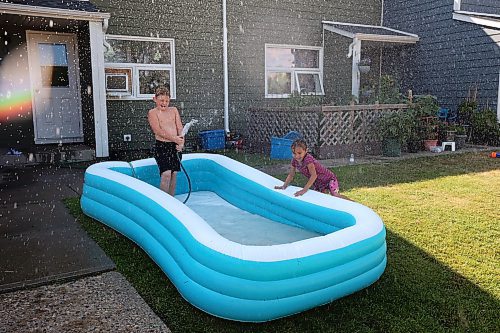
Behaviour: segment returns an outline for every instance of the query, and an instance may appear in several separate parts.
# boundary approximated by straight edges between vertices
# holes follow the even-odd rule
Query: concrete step
[[[87,146],[79,145],[78,146],[46,147],[38,149],[32,149],[29,151],[23,152],[19,155],[12,155],[8,154],[8,148],[4,153],[0,155],[0,166],[16,166],[42,164],[53,164],[70,163],[90,161],[95,160],[95,150]]]

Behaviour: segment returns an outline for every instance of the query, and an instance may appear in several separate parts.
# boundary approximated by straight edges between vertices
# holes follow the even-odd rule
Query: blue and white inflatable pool
[[[191,178],[192,192],[203,191],[213,192],[236,207],[281,223],[318,233],[318,236],[287,243],[267,245],[245,245],[223,237],[195,212],[176,198],[170,196],[159,189],[158,168],[153,158],[131,162],[103,162],[92,165],[86,170],[81,205],[84,213],[116,230],[135,242],[158,264],[186,300],[202,310],[216,316],[237,321],[254,322],[268,321],[303,311],[351,294],[372,284],[382,275],[386,265],[386,253],[385,228],[379,216],[370,209],[360,204],[311,191],[300,197],[292,196],[298,188],[291,186],[284,191],[274,189],[281,181],[246,165],[221,155],[211,154],[185,154],[183,164]],[[189,189],[180,173],[176,192],[183,193]]]

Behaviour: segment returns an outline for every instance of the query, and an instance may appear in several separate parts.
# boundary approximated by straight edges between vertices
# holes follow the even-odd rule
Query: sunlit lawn
[[[128,240],[82,214],[77,199],[68,200],[68,204],[83,226],[116,263],[118,271],[125,275],[147,302],[173,332],[498,332],[500,327],[500,216],[500,160],[489,158],[484,152],[422,158],[383,164],[359,165],[334,168],[340,180],[343,194],[371,208],[381,216],[387,226],[388,266],[380,280],[368,288],[347,297],[297,315],[262,324],[237,323],[216,318],[197,310],[183,299],[157,266],[138,248]],[[257,165],[263,162],[253,156],[248,164]],[[306,180],[298,178],[298,186]],[[282,180],[287,175],[278,175]]]

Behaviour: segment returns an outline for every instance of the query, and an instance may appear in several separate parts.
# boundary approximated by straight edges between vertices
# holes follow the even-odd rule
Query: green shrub
[[[472,115],[477,111],[478,104],[477,106],[477,101],[473,100],[467,100],[469,99],[465,100],[459,105],[458,110],[458,120],[459,124],[464,125],[470,125],[471,123],[471,119]]]
[[[297,91],[293,91],[290,97],[288,98],[287,102],[289,107],[294,108],[304,107],[309,106],[321,106],[322,104],[322,96],[301,94],[301,93]]]
[[[379,93],[378,100],[380,104],[395,104],[404,103],[406,98],[402,95],[400,91],[400,87],[397,79],[390,75],[382,75],[380,79],[380,89]]]
[[[382,139],[395,139],[401,143],[404,143],[410,135],[410,131],[412,120],[412,115],[408,112],[394,112],[385,114],[377,121],[377,129],[378,133]]]
[[[496,146],[500,145],[500,126],[497,119],[496,113],[492,109],[488,108],[481,111],[473,112],[470,119],[472,128],[472,141],[477,144],[484,144],[489,145]]]

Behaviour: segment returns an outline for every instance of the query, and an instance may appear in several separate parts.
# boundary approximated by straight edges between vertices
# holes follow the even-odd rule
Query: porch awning
[[[490,28],[500,29],[500,15],[491,14],[485,13],[481,13],[462,11],[453,11],[453,19],[461,21],[479,25]]]
[[[322,21],[324,29],[343,36],[359,40],[395,43],[402,43],[413,44],[419,41],[419,37],[418,35],[382,26],[378,26],[357,24],[331,21]]]
[[[323,29],[352,39],[352,42],[349,46],[349,51],[346,57],[352,57],[352,71],[351,94],[357,98],[359,97],[360,83],[360,71],[359,67],[361,54],[361,47],[362,41],[389,43],[414,44],[420,40],[418,35],[382,26],[378,26],[368,25],[349,23],[329,21],[322,21],[323,25]]]

